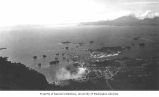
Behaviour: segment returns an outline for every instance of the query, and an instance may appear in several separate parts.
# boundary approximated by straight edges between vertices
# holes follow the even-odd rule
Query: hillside
[[[9,60],[8,62],[6,57],[4,58],[5,57],[0,57],[0,90],[42,90],[46,89],[46,88],[48,85],[47,80],[46,82],[45,76],[44,76],[41,74],[31,69],[20,63],[11,63]]]

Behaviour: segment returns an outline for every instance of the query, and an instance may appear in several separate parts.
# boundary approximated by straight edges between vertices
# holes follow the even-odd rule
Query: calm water
[[[158,27],[146,26],[135,27],[135,26],[85,26],[76,26],[72,27],[68,27],[48,28],[43,28],[25,27],[21,27],[14,29],[6,31],[1,31],[0,34],[0,48],[4,47],[8,49],[4,50],[0,50],[0,56],[5,56],[9,57],[9,60],[15,62],[20,62],[30,67],[35,69],[40,72],[46,75],[47,80],[50,82],[54,79],[55,73],[57,69],[61,68],[61,66],[65,65],[65,61],[62,65],[51,67],[48,66],[49,62],[54,58],[56,53],[59,52],[66,52],[62,49],[65,47],[59,43],[65,41],[70,41],[74,43],[78,43],[80,42],[87,43],[92,40],[96,43],[90,46],[87,45],[80,49],[87,48],[98,48],[104,46],[127,46],[131,45],[132,42],[136,44],[137,44],[138,41],[133,41],[133,36],[134,37],[138,36],[142,37],[142,40],[138,42],[145,42],[147,46],[147,47],[141,50],[139,50],[137,46],[133,48],[129,55],[133,56],[142,55],[149,56],[157,54],[158,56],[159,40],[159,29]],[[36,65],[40,63],[41,63],[43,67],[43,69],[39,69]],[[47,55],[47,59],[42,59],[42,55]],[[37,60],[33,60],[33,56],[38,56]],[[73,44],[72,46],[69,48],[73,48]]]

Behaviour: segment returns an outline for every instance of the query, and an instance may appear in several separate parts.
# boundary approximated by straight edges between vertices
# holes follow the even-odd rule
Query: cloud
[[[134,13],[135,16],[140,19],[149,18],[159,17],[159,13],[158,12],[154,12],[150,10],[147,10],[143,12],[138,12]]]
[[[154,4],[159,4],[159,2],[149,1],[151,2],[145,1],[141,2],[124,2],[121,4],[128,5],[141,5]]]

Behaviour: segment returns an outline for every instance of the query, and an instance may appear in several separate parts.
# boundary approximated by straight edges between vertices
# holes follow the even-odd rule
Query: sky
[[[21,25],[32,24],[48,25],[65,24],[69,24],[82,22],[86,22],[104,20],[110,20],[115,19],[122,16],[133,14],[138,17],[141,18],[159,16],[159,0],[0,0],[0,27],[7,26]]]

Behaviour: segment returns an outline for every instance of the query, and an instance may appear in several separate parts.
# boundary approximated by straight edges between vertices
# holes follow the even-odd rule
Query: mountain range
[[[105,20],[93,22],[84,22],[79,24],[84,25],[111,25],[114,26],[112,25],[117,26],[134,26],[143,25],[147,25],[158,26],[159,24],[159,17],[149,18],[140,19],[132,15],[128,15],[130,16],[123,16],[113,20]]]

